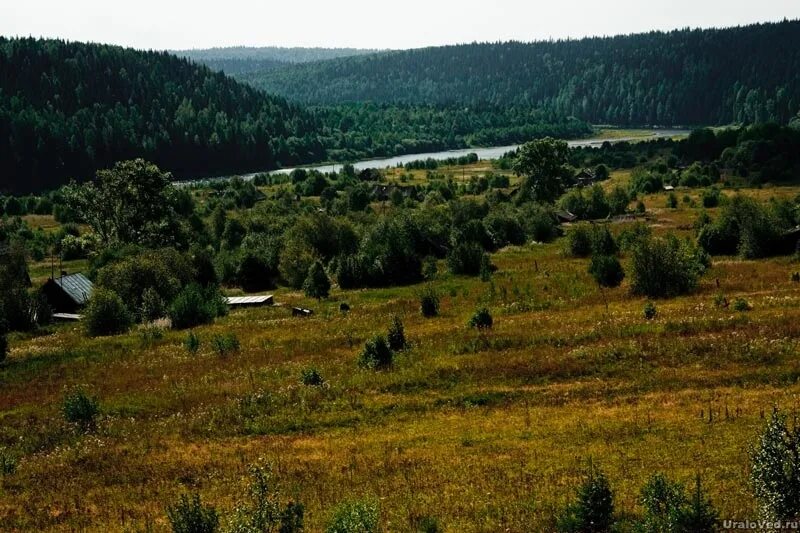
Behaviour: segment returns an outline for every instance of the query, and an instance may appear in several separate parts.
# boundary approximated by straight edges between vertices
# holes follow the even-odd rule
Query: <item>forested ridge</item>
[[[723,29],[687,30],[566,41],[479,43],[382,53],[293,66],[271,71],[242,74],[240,78],[268,91],[305,103],[326,104],[367,101],[398,104],[528,106],[597,123],[629,124],[688,125],[762,122],[772,120],[785,123],[799,110],[800,96],[800,20]]]
[[[347,48],[326,48],[314,47],[310,48],[292,47],[217,47],[219,48],[180,50],[173,52],[177,55],[208,66],[214,70],[219,70],[229,74],[241,74],[249,72],[267,70],[284,67],[293,64],[312,62],[366,54],[378,52],[379,50]]]
[[[71,178],[88,179],[97,168],[109,167],[116,161],[142,156],[171,171],[175,177],[205,176],[223,172],[259,170],[324,159],[325,151],[318,139],[319,124],[313,115],[279,97],[272,97],[214,71],[163,52],[145,52],[113,46],[49,40],[0,38],[0,189],[20,192],[54,188]]]

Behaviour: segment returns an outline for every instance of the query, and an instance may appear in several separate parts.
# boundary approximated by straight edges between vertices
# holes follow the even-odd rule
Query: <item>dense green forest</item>
[[[24,193],[56,188],[73,178],[81,181],[91,178],[97,169],[110,167],[116,161],[141,157],[154,162],[178,179],[274,169],[278,167],[329,160],[345,161],[483,144],[520,142],[544,136],[577,137],[591,133],[587,123],[521,107],[445,108],[425,106],[340,106],[332,108],[306,109],[238,82],[225,75],[167,53],[143,52],[119,47],[34,39],[0,39],[0,167],[2,192]]]
[[[225,47],[221,48],[180,50],[173,52],[177,55],[205,65],[214,70],[219,70],[231,75],[275,69],[294,64],[334,59],[379,52],[378,50],[346,48],[250,47]]]
[[[485,106],[469,109],[453,106],[446,107],[415,105],[379,105],[367,103],[317,107],[312,109],[323,125],[321,140],[328,149],[328,158],[337,161],[355,161],[360,159],[426,152],[475,146],[507,145],[547,136],[562,138],[577,138],[589,135],[593,131],[588,124],[576,119],[567,119],[556,114],[543,112],[526,107],[501,107]]]
[[[53,188],[71,178],[86,179],[98,168],[110,167],[116,161],[141,156],[172,172],[175,177],[212,175],[216,173],[262,169],[324,159],[325,151],[318,139],[319,124],[313,115],[278,97],[272,97],[204,67],[166,53],[136,51],[120,47],[49,40],[0,38],[0,168],[3,190],[21,192]]]
[[[331,104],[368,101],[395,104],[524,106],[549,110],[561,116],[575,116],[590,122],[619,124],[698,125],[775,121],[786,123],[800,108],[800,20],[723,29],[687,30],[569,41],[478,43],[375,54],[299,65],[266,72],[241,74],[239,78],[263,89],[304,103]]]

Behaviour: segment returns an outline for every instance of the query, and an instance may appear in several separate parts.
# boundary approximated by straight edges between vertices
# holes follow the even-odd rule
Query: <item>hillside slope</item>
[[[516,42],[472,44],[383,53],[299,65],[278,70],[242,74],[239,78],[258,87],[305,103],[324,104],[370,101],[379,103],[493,105],[516,105],[537,107],[599,123],[632,124],[712,124],[777,120],[785,123],[800,107],[800,20],[723,29],[687,30],[569,41],[524,43]]]
[[[172,52],[177,56],[184,57],[207,66],[213,70],[219,70],[231,75],[271,70],[295,64],[313,62],[374,53],[379,50],[344,48],[257,47],[226,47],[222,48],[180,50]]]
[[[89,179],[96,169],[110,166],[117,160],[143,156],[179,177],[261,169],[321,159],[325,154],[317,139],[318,124],[314,116],[278,97],[272,97],[207,68],[166,53],[136,51],[120,47],[49,40],[0,38],[0,160],[1,190],[15,192],[35,191],[56,186],[71,178]]]

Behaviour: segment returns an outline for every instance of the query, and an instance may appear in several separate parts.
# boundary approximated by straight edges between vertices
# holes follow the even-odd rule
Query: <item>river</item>
[[[474,153],[482,160],[499,158],[504,154],[519,147],[520,145],[503,146],[480,148],[471,148],[425,153],[403,155],[387,158],[365,160],[353,163],[355,170],[363,170],[369,168],[381,168],[394,167],[414,161],[427,159],[442,160],[463,156]],[[597,137],[567,141],[570,147],[599,147],[605,142],[615,143],[627,141],[640,141],[668,137],[682,136],[690,134],[688,130],[672,129],[654,129],[649,131],[649,135],[611,138],[607,137]],[[325,173],[338,172],[343,167],[342,163],[323,165],[312,165],[274,170],[267,173],[289,173],[297,168],[312,169]],[[257,173],[240,175],[244,180],[251,180]],[[215,178],[209,178],[202,181],[225,179],[229,176],[222,176]]]

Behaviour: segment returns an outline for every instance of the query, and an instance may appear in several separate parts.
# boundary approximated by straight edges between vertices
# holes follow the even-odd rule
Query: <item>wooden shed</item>
[[[273,295],[262,295],[260,296],[227,297],[226,298],[226,302],[229,307],[248,307],[269,306],[273,305]]]
[[[91,297],[93,290],[93,283],[81,273],[67,275],[63,274],[56,278],[50,278],[42,288],[42,292],[53,310],[57,313],[64,313],[73,314],[85,306]]]

